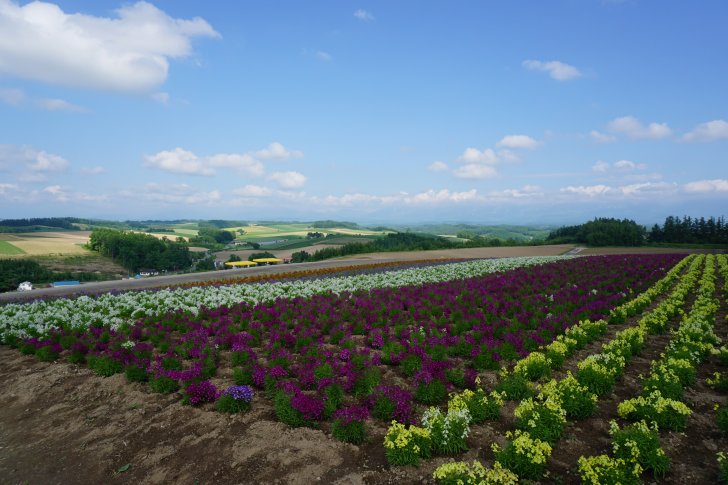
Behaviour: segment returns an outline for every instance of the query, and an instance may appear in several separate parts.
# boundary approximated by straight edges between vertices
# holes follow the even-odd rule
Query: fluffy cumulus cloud
[[[178,147],[172,150],[161,151],[152,155],[145,155],[145,166],[173,173],[200,176],[212,176],[228,170],[233,170],[248,175],[258,177],[263,175],[265,170],[261,160],[284,160],[303,157],[303,152],[296,150],[289,150],[279,142],[273,142],[267,148],[247,153],[218,154],[201,157],[190,151]]]
[[[636,118],[632,116],[624,116],[610,121],[607,126],[608,131],[618,134],[622,134],[632,139],[662,139],[672,135],[672,129],[665,123],[659,123],[653,122],[648,125],[644,125]]]
[[[558,61],[525,60],[522,64],[525,69],[547,72],[551,78],[560,81],[564,81],[577,78],[582,76],[582,72],[577,68],[571,65]]]
[[[79,203],[96,203],[103,202],[108,200],[108,196],[104,194],[99,195],[95,194],[90,194],[83,192],[77,191],[71,188],[58,185],[52,185],[44,188],[41,192],[50,196],[55,201],[62,203],[74,202]]]
[[[481,151],[476,148],[469,147],[465,149],[462,155],[457,158],[459,162],[469,163],[496,164],[499,160],[497,155],[494,150],[488,148]]]
[[[192,152],[178,147],[172,150],[159,152],[153,155],[145,155],[145,166],[173,173],[195,175],[210,176],[215,174],[215,170],[205,163],[205,160],[200,158]]]
[[[692,130],[681,137],[681,140],[687,142],[709,142],[721,140],[728,140],[728,122],[722,120],[715,120],[699,124]]]
[[[533,149],[538,147],[538,142],[534,139],[526,135],[508,135],[501,139],[496,145],[497,147],[502,148],[516,148]]]
[[[599,173],[623,173],[646,169],[648,167],[644,164],[639,164],[629,160],[619,160],[611,164],[610,164],[599,159],[592,167],[592,171]]]
[[[355,11],[353,15],[360,20],[365,21],[370,21],[374,20],[374,17],[372,13],[363,9],[359,9]]]
[[[525,199],[532,198],[544,195],[544,193],[541,187],[533,185],[527,185],[519,189],[507,189],[500,191],[492,192],[488,194],[491,198],[498,199]]]
[[[274,191],[268,187],[264,187],[255,185],[246,185],[246,186],[239,188],[233,190],[233,194],[242,197],[250,198],[267,197],[274,195]]]
[[[703,180],[690,182],[684,185],[684,190],[689,193],[703,194],[718,193],[728,193],[728,180],[724,179],[713,179],[711,180]]]
[[[273,142],[266,148],[255,152],[255,157],[262,160],[287,160],[293,158],[303,158],[303,152],[296,150],[288,150],[280,142]]]
[[[590,197],[595,197],[604,195],[608,193],[613,189],[605,185],[601,185],[585,186],[570,186],[559,189],[561,193],[578,195]]]
[[[62,172],[68,169],[70,163],[62,156],[37,149],[31,146],[23,145],[0,145],[0,171],[11,172],[16,172],[21,180],[29,182],[42,182],[46,180],[50,174]]]
[[[449,170],[449,166],[445,163],[441,161],[435,161],[428,166],[428,170],[435,172],[441,172]]]
[[[493,166],[476,163],[467,163],[455,169],[453,173],[456,177],[466,179],[485,179],[494,177],[497,175],[497,171]]]
[[[268,178],[278,184],[281,188],[288,189],[299,188],[304,186],[307,180],[307,178],[301,173],[294,171],[288,171],[284,172],[273,172]]]
[[[617,189],[625,196],[629,196],[638,197],[643,196],[666,195],[673,194],[678,189],[677,184],[665,182],[646,182],[642,183],[639,183],[622,186]]]
[[[21,78],[59,85],[126,92],[147,92],[162,84],[168,76],[170,59],[183,58],[192,54],[191,40],[196,37],[218,37],[219,35],[208,22],[198,17],[189,20],[172,18],[152,4],[143,1],[118,8],[113,18],[65,12],[56,4],[38,1],[21,5],[11,0],[0,0],[0,73]]]

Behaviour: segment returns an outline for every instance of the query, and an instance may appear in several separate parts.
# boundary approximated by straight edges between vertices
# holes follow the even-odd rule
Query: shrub
[[[368,408],[361,406],[354,406],[337,410],[333,417],[334,419],[332,426],[332,433],[334,437],[342,441],[354,444],[360,444],[364,442],[366,438],[366,432],[364,424],[369,415]]]
[[[627,464],[637,463],[645,470],[651,470],[655,476],[664,476],[669,467],[670,461],[661,447],[656,425],[651,428],[644,421],[640,421],[620,429],[616,422],[612,420],[610,424],[610,433],[612,437],[612,445],[615,458],[624,460]]]
[[[647,396],[640,396],[636,398],[624,401],[618,405],[618,413],[621,418],[633,421],[637,421],[644,420],[648,422],[655,422],[659,428],[680,431],[685,428],[687,417],[691,415],[690,409],[682,402],[663,397],[659,391],[654,391]]]
[[[428,458],[430,454],[430,433],[425,429],[411,425],[405,429],[405,425],[393,420],[384,439],[384,445],[386,457],[390,465],[418,465],[420,458]]]
[[[620,356],[616,356],[612,354],[603,353],[589,356],[582,361],[578,363],[578,371],[576,377],[580,384],[589,389],[589,391],[599,396],[604,395],[612,389],[617,379],[625,365],[625,359]]]
[[[528,432],[516,430],[515,433],[507,432],[506,437],[510,440],[503,450],[495,442],[492,446],[495,456],[496,461],[506,468],[514,472],[521,478],[536,480],[542,478],[546,467],[546,463],[551,454],[552,449],[549,443],[531,437]]]
[[[465,373],[462,369],[456,368],[448,369],[445,372],[448,381],[458,388],[463,389],[467,387]]]
[[[488,420],[496,420],[500,418],[500,410],[503,404],[503,395],[495,391],[491,392],[489,396],[480,388],[473,391],[467,389],[458,394],[453,394],[448,402],[448,410],[468,409],[473,424],[478,424]]]
[[[565,360],[570,354],[570,350],[566,343],[557,340],[546,346],[546,356],[551,362],[552,367],[555,369],[559,369],[563,364]]]
[[[473,461],[472,466],[464,462],[452,462],[443,464],[434,471],[433,477],[439,484],[445,485],[518,485],[518,475],[505,468],[498,462],[494,463],[493,468],[486,469],[479,461]]]
[[[465,441],[470,431],[470,415],[468,409],[449,409],[446,415],[443,415],[441,411],[435,407],[430,407],[424,413],[422,419],[422,425],[430,434],[430,439],[432,452],[439,454],[451,454],[467,450],[467,445]]]
[[[106,356],[93,356],[88,358],[88,364],[91,369],[99,375],[104,377],[108,377],[121,372],[125,369],[121,363],[121,362]]]
[[[717,460],[719,468],[719,477],[722,482],[728,484],[728,459],[724,452],[717,452]]]
[[[638,485],[642,483],[640,476],[642,473],[642,469],[639,464],[634,464],[630,466],[622,459],[615,459],[606,455],[600,455],[591,457],[580,457],[578,460],[578,470],[582,483],[592,485]]]
[[[236,413],[247,411],[250,407],[254,396],[254,391],[250,386],[244,385],[237,385],[229,387],[222,392],[216,403],[216,408],[219,412]]]
[[[274,401],[274,408],[278,419],[292,427],[308,426],[312,426],[323,417],[325,407],[323,401],[299,391],[294,392],[292,396],[283,391],[279,391],[275,394]]]
[[[233,369],[233,380],[236,386],[240,386],[245,385],[250,385],[254,384],[252,369],[247,369],[238,367]]]
[[[409,355],[401,360],[400,364],[403,374],[407,377],[412,377],[420,370],[422,363],[421,358],[415,355]]]
[[[387,421],[396,420],[400,422],[409,423],[412,421],[412,401],[413,397],[411,393],[397,386],[379,386],[370,397],[370,404],[372,408],[372,414],[378,418]]]
[[[513,370],[513,374],[520,375],[531,382],[539,379],[549,377],[552,363],[542,352],[532,352],[526,357],[518,361],[515,365]]]
[[[189,384],[185,390],[185,395],[183,399],[183,403],[195,406],[208,402],[214,402],[218,397],[218,390],[215,385],[208,381],[202,381]]]
[[[561,401],[562,406],[566,413],[567,418],[572,419],[582,419],[592,415],[595,409],[598,400],[597,396],[589,391],[589,389],[579,383],[569,371],[566,377],[559,381],[552,380],[542,386],[539,399],[543,400],[550,396],[552,396]]]
[[[655,390],[659,391],[661,395],[667,398],[678,400],[682,400],[683,396],[683,387],[680,378],[670,369],[663,366],[655,369],[643,382],[643,395],[648,395]]]
[[[521,402],[515,409],[514,414],[516,417],[516,425],[520,430],[528,432],[532,438],[554,443],[561,435],[566,422],[566,413],[557,397],[547,397],[544,401],[539,401],[529,398]]]
[[[715,372],[712,377],[706,378],[706,384],[715,389],[719,391],[724,392],[728,391],[728,378],[724,377],[721,372]]]
[[[40,347],[35,350],[35,355],[39,360],[47,362],[52,362],[57,360],[59,356],[58,350],[52,346],[49,345]]]
[[[378,384],[381,378],[381,371],[376,367],[372,367],[367,369],[356,379],[353,390],[354,397],[362,397],[371,394]]]
[[[520,375],[514,374],[509,374],[506,372],[502,372],[498,383],[495,390],[503,395],[503,398],[509,400],[521,400],[534,395],[534,389],[533,384]]]
[[[146,370],[138,365],[134,364],[129,364],[125,369],[125,376],[128,382],[147,382],[149,379],[149,375]]]
[[[433,379],[428,382],[425,380],[420,380],[415,392],[415,399],[419,402],[430,405],[442,403],[447,397],[447,390],[444,383],[438,379]]]
[[[179,390],[179,386],[177,381],[165,376],[159,376],[150,380],[150,386],[154,392],[168,394]]]

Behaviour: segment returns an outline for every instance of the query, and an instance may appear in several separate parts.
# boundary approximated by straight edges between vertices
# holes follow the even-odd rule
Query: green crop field
[[[0,255],[5,256],[25,254],[25,251],[4,240],[0,240]]]

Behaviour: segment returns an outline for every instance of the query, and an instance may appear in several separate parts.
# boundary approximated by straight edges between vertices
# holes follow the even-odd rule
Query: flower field
[[[427,481],[441,483],[516,483],[525,479],[545,483],[637,483],[660,480],[675,484],[697,472],[680,469],[680,455],[691,441],[693,420],[700,418],[698,430],[716,428],[709,436],[711,455],[702,457],[701,477],[717,481],[727,463],[728,439],[723,433],[728,376],[724,379],[719,367],[728,363],[728,348],[721,346],[721,337],[728,336],[725,319],[728,260],[725,256],[642,255],[565,258],[517,258],[468,262],[321,279],[202,287],[41,301],[0,307],[0,336],[2,342],[42,361],[80,364],[109,379],[122,379],[152,396],[167,396],[200,414],[240,416],[267,414],[290,428],[322,430],[326,439],[346,443],[383,465],[373,483],[397,476],[399,481]]]

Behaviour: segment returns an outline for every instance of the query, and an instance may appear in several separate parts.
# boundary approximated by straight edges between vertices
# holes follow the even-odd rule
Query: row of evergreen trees
[[[572,226],[565,226],[551,232],[547,238],[547,243],[575,243],[593,246],[639,246],[650,243],[699,244],[728,244],[728,226],[723,217],[697,218],[668,216],[663,225],[655,224],[648,233],[645,227],[630,219],[597,218],[584,224]]]

